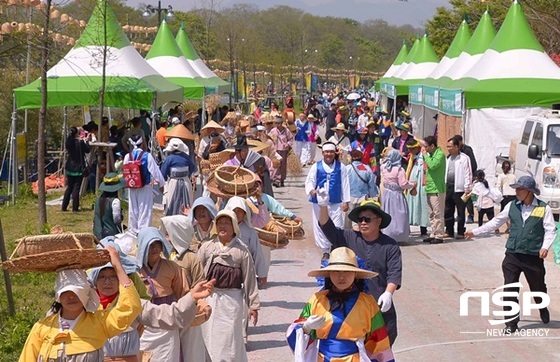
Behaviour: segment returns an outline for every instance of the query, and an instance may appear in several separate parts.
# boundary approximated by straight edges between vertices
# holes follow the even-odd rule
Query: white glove
[[[329,196],[328,191],[324,188],[319,188],[317,191],[317,201],[319,206],[328,206],[329,202]]]
[[[311,330],[315,330],[320,328],[324,326],[326,322],[325,317],[323,316],[312,315],[304,322],[303,327],[303,329],[305,333],[309,333]]]
[[[392,304],[392,295],[390,292],[386,291],[378,298],[378,306],[379,304],[381,312],[386,312],[391,308]]]

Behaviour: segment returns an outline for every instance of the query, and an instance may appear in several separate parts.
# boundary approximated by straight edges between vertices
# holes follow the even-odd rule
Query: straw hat
[[[348,132],[348,131],[345,127],[344,123],[340,122],[342,123],[338,123],[335,127],[330,128],[331,130],[336,131],[341,131]]]
[[[269,147],[269,144],[262,142],[258,140],[248,139],[247,142],[248,145],[253,147],[251,148],[254,152],[258,152],[257,153]]]
[[[109,192],[114,192],[119,190],[125,186],[125,182],[124,179],[118,177],[117,173],[111,172],[113,173],[108,173],[103,177],[103,181],[99,186],[99,190]]]
[[[271,112],[264,112],[261,116],[261,118],[260,119],[263,124],[274,123],[274,117],[269,113]]]
[[[184,125],[180,124],[173,126],[173,128],[166,133],[165,137],[168,138],[177,138],[185,140],[195,140],[195,138],[194,134],[189,131]]]
[[[222,126],[213,120],[210,120],[205,126],[201,128],[201,132],[204,132],[208,130],[209,129],[214,129],[219,133],[223,133],[225,130]]]
[[[313,277],[330,277],[330,272],[337,271],[342,271],[355,272],[356,274],[355,279],[367,279],[372,278],[378,275],[378,273],[359,268],[357,262],[356,254],[350,249],[346,247],[340,247],[333,250],[330,255],[329,263],[325,268],[313,270],[308,273],[308,276]]]

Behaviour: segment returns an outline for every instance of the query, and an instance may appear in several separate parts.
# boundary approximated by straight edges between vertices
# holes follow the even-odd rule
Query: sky
[[[283,5],[302,9],[311,14],[319,16],[329,16],[349,18],[362,22],[368,20],[381,18],[394,25],[400,25],[409,24],[415,27],[423,28],[427,20],[431,19],[435,13],[436,8],[442,6],[448,6],[450,0],[333,0],[213,0],[222,8],[226,8],[238,3],[256,4],[260,9]],[[211,0],[162,0],[162,7],[172,6],[177,9],[184,11],[202,7],[202,1],[207,3]],[[128,6],[136,7],[142,4],[148,4],[157,5],[156,0],[125,0]]]

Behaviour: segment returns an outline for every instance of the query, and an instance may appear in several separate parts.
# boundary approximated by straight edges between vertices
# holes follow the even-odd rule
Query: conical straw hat
[[[171,130],[167,131],[165,138],[176,138],[190,140],[195,140],[195,138],[194,134],[189,131],[184,125],[181,124],[174,126]]]

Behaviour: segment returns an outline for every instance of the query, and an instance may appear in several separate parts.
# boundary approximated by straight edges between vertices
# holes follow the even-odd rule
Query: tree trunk
[[[45,164],[46,141],[45,132],[45,128],[47,113],[47,103],[48,99],[47,92],[47,74],[50,37],[49,35],[51,0],[45,0],[45,21],[44,25],[42,46],[41,53],[41,105],[38,118],[38,143],[37,152],[38,158],[37,162],[38,176],[38,201],[39,223],[41,227],[45,226],[47,222],[46,195],[45,182],[46,175]]]

